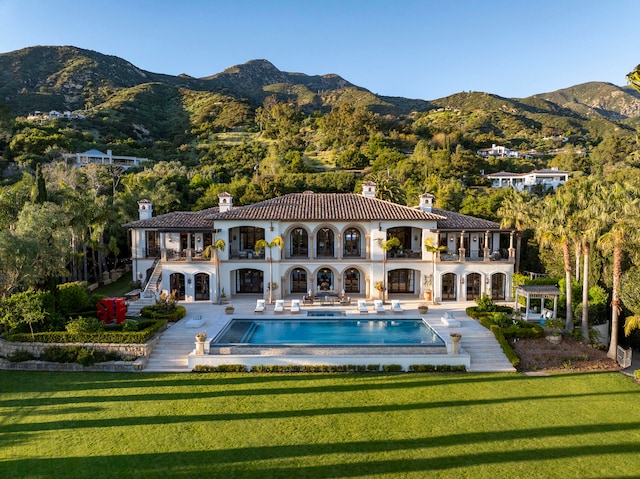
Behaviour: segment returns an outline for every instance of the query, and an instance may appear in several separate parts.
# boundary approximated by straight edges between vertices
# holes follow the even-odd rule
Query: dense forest
[[[358,192],[362,181],[376,181],[378,197],[413,207],[422,193],[433,193],[436,207],[497,221],[521,231],[523,250],[522,270],[548,274],[551,282],[572,283],[577,289],[566,309],[577,316],[606,317],[618,306],[617,289],[628,295],[624,305],[633,313],[640,311],[630,285],[637,284],[640,247],[631,233],[640,226],[635,205],[640,197],[640,146],[637,131],[640,95],[608,84],[587,84],[560,92],[515,100],[472,91],[433,101],[379,97],[336,76],[316,77],[281,72],[266,61],[251,62],[202,80],[141,72],[122,60],[68,47],[51,50],[41,47],[0,56],[0,72],[0,144],[0,294],[4,297],[31,289],[45,289],[64,281],[93,281],[129,256],[127,234],[121,225],[137,218],[137,200],[151,199],[156,214],[217,206],[219,193],[226,191],[234,195],[234,204],[243,205],[292,192]],[[490,187],[483,174],[500,171],[522,172],[553,167],[570,172],[571,180],[557,192],[540,190],[524,193]],[[110,166],[75,167],[62,160],[63,153],[83,152],[90,149],[112,150],[114,154],[150,158],[143,167],[126,170]],[[477,152],[496,143],[519,152],[518,157],[485,157]],[[76,111],[72,118],[52,118],[38,112],[52,109]],[[588,284],[584,297],[579,291],[580,284]]]

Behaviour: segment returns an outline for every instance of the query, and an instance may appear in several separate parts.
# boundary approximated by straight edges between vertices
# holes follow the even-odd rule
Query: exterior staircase
[[[153,349],[146,366],[143,372],[190,372],[188,365],[188,355],[195,347],[195,334],[198,330],[181,328],[179,323],[170,323],[168,334],[163,334]]]
[[[146,306],[156,304],[157,293],[162,272],[162,265],[157,259],[154,265],[154,269],[152,274],[144,289],[141,293],[139,299],[127,302],[127,316],[139,316],[142,308]]]
[[[463,349],[470,354],[471,358],[470,368],[466,369],[470,372],[515,372],[516,370],[512,365],[503,352],[501,346],[490,331],[483,328],[480,331],[465,329],[460,344]]]

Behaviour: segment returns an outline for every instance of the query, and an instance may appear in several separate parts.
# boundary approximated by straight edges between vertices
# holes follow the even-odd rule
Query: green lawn
[[[608,478],[637,477],[640,473],[640,388],[633,380],[618,373],[569,374],[530,378],[518,374],[278,375],[47,373],[0,371],[0,478],[8,478],[284,478],[484,478]]]
[[[95,292],[102,295],[106,297],[121,297],[132,289],[131,285],[132,279],[132,273],[128,272],[122,276],[122,277],[106,286],[102,286],[96,289]]]

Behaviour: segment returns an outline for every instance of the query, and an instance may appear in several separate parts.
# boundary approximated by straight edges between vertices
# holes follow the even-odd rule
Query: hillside
[[[324,114],[339,106],[364,107],[373,113],[396,119],[418,118],[418,129],[425,132],[442,131],[452,134],[456,130],[468,139],[475,135],[473,143],[484,145],[497,141],[525,144],[545,136],[562,135],[597,139],[608,133],[619,131],[633,132],[640,121],[640,94],[629,88],[621,88],[607,83],[593,82],[521,99],[506,98],[483,92],[464,92],[431,101],[377,95],[334,74],[318,75],[284,72],[266,60],[252,60],[206,77],[175,76],[145,71],[120,58],[70,46],[52,47],[37,46],[0,55],[0,102],[10,108],[13,116],[24,116],[36,110],[82,110],[93,123],[90,127],[108,132],[110,137],[173,141],[181,141],[189,135],[208,135],[241,126],[247,127],[266,98],[272,96],[306,114]],[[424,116],[437,110],[456,111],[459,119],[442,128],[444,116]]]

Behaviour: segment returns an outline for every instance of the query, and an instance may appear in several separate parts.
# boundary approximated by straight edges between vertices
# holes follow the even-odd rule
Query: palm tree
[[[506,194],[500,207],[497,212],[501,220],[500,224],[501,228],[509,228],[513,227],[517,230],[516,245],[516,256],[514,269],[517,274],[520,269],[521,239],[522,235],[522,231],[526,229],[531,222],[531,210],[529,202],[531,198],[525,193],[519,193],[515,190],[511,188],[510,193]]]
[[[562,249],[565,274],[566,292],[566,308],[565,333],[573,328],[572,291],[572,261],[570,249],[570,242],[573,237],[573,233],[569,224],[566,220],[571,214],[572,206],[569,197],[563,196],[560,190],[555,195],[546,197],[537,212],[538,220],[535,234],[541,247],[548,247],[552,248],[558,246]]]
[[[214,299],[218,304],[222,304],[222,298],[220,294],[220,285],[219,262],[219,257],[218,253],[225,250],[227,244],[221,239],[217,239],[212,245],[208,245],[203,251],[203,255],[206,259],[211,256],[213,262],[215,266],[216,274],[216,287]]]
[[[395,247],[399,247],[402,243],[400,241],[398,237],[393,237],[387,240],[383,240],[382,238],[377,238],[376,241],[383,250],[383,256],[382,260],[383,268],[382,295],[383,302],[385,298],[385,293],[387,289],[386,267],[387,253],[389,251]]]
[[[623,249],[635,238],[640,212],[640,202],[637,193],[619,183],[614,183],[606,188],[602,193],[606,196],[601,199],[601,204],[604,208],[601,215],[609,229],[597,239],[597,246],[606,252],[612,252],[612,297],[611,338],[608,353],[608,357],[615,359],[617,355],[620,302],[620,281],[622,274]]]
[[[432,264],[433,278],[431,282],[431,300],[435,302],[435,295],[434,286],[436,275],[436,254],[446,250],[446,246],[433,246],[433,238],[427,238],[424,242],[424,246],[427,252],[432,254]]]
[[[591,247],[600,235],[604,223],[603,210],[600,191],[602,187],[602,180],[590,177],[580,179],[576,182],[567,182],[564,186],[569,186],[576,202],[576,210],[569,220],[574,226],[576,231],[580,231],[583,259],[582,298],[582,312],[581,331],[584,344],[588,344],[589,340],[588,306],[589,298],[589,272]]]
[[[280,236],[276,236],[271,242],[267,242],[264,238],[255,242],[254,248],[255,252],[259,255],[264,248],[269,248],[269,254],[268,258],[269,266],[269,273],[268,300],[269,304],[272,304],[273,277],[272,264],[272,248],[277,247],[280,249],[282,249],[284,245],[284,240]]]

